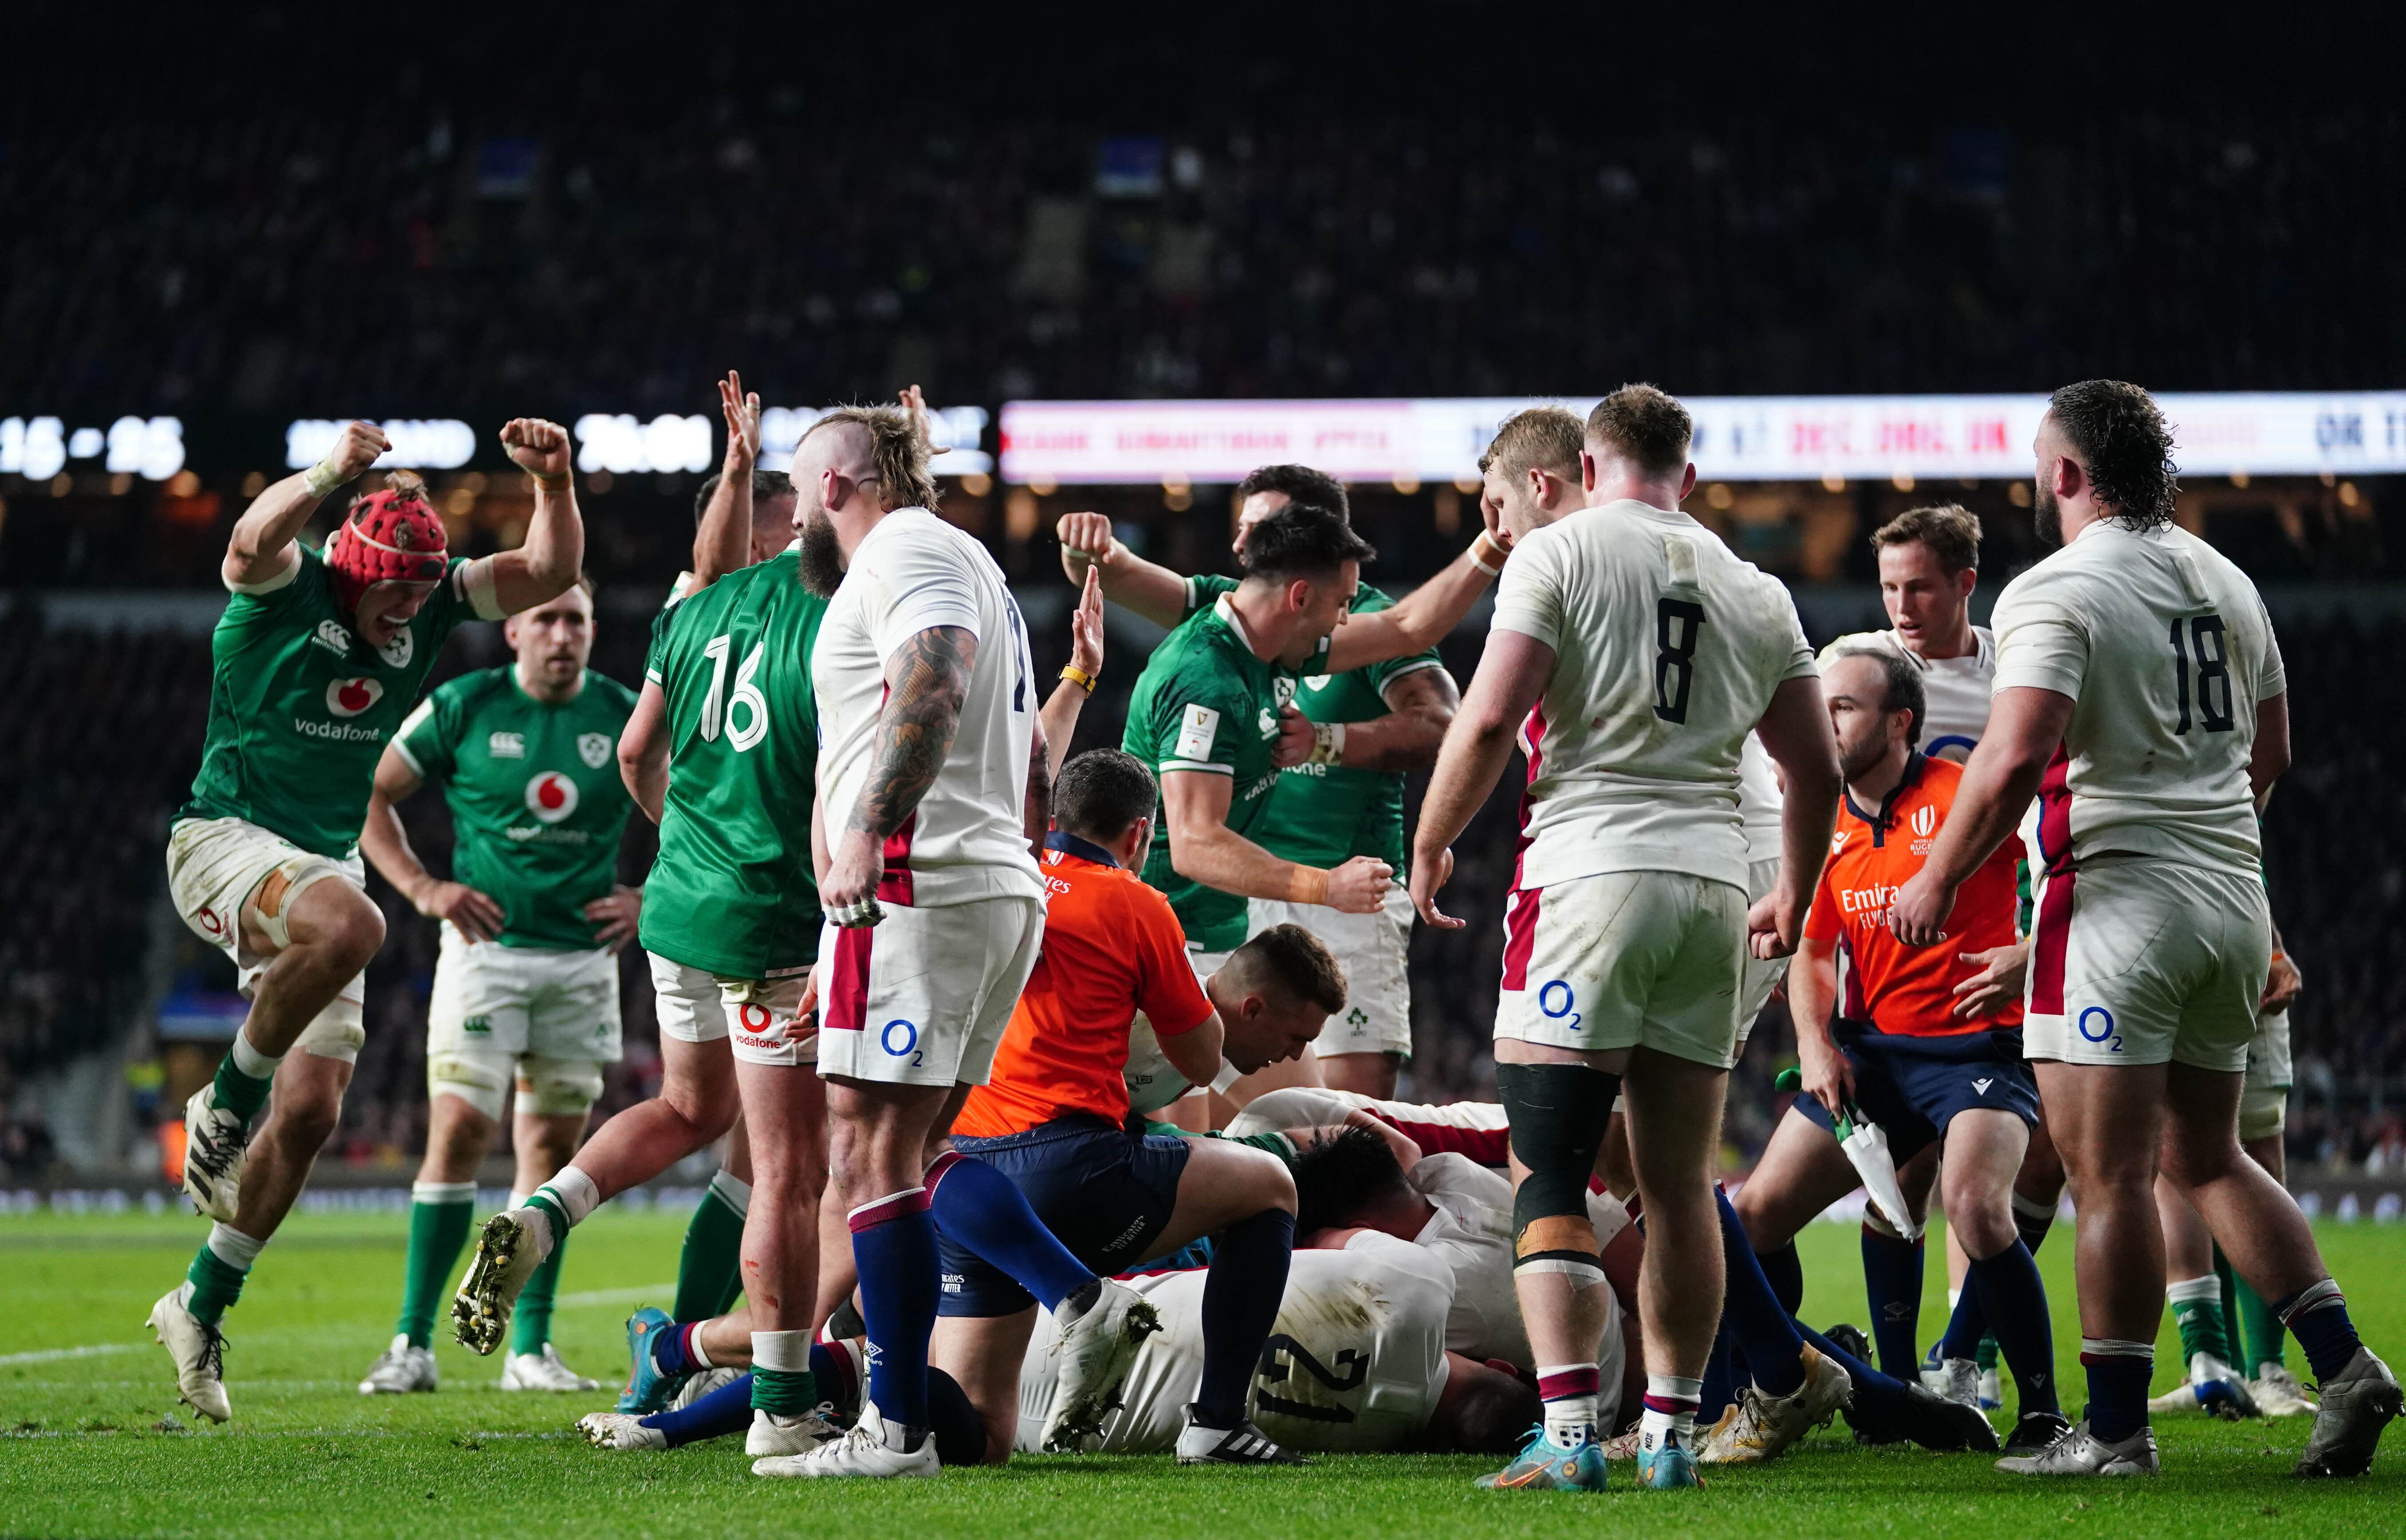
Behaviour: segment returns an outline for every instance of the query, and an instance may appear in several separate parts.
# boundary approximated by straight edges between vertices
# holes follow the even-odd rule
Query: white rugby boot
[[[1198,1420],[1196,1406],[1190,1404],[1185,1408],[1185,1423],[1174,1448],[1177,1464],[1309,1465],[1314,1462],[1273,1441],[1248,1419],[1232,1429],[1214,1429]]]
[[[754,1475],[773,1477],[828,1478],[854,1477],[881,1478],[925,1478],[939,1476],[941,1469],[932,1432],[923,1438],[917,1450],[905,1452],[888,1447],[885,1420],[873,1403],[866,1403],[853,1429],[806,1453],[757,1459],[753,1466]]]
[[[504,1392],[532,1391],[557,1392],[585,1392],[600,1390],[598,1381],[574,1372],[560,1360],[553,1344],[546,1341],[539,1353],[511,1353],[507,1358],[498,1387]]]
[[[2151,1428],[2144,1425],[2128,1438],[2111,1445],[2092,1435],[2085,1420],[2072,1426],[2033,1455],[2000,1459],[1994,1467],[2003,1473],[2032,1476],[2117,1476],[2160,1475],[2160,1465]]]
[[[745,1452],[749,1457],[800,1456],[843,1435],[843,1430],[830,1419],[833,1403],[823,1403],[813,1411],[795,1416],[778,1414],[756,1407],[752,1424],[746,1434]]]
[[[2339,1375],[2328,1377],[2316,1387],[2321,1400],[2312,1432],[2293,1473],[2301,1477],[2356,1476],[2369,1470],[2384,1427],[2401,1413],[2401,1388],[2384,1362],[2362,1346]]]
[[[438,1385],[436,1363],[431,1349],[412,1347],[405,1334],[395,1335],[386,1351],[378,1358],[359,1385],[360,1394],[368,1395],[435,1392]]]
[[[588,1414],[579,1420],[575,1426],[587,1443],[598,1448],[615,1450],[666,1449],[668,1446],[664,1432],[643,1426],[643,1420],[636,1415],[604,1411]]]
[[[1143,1338],[1162,1328],[1156,1309],[1136,1291],[1113,1279],[1103,1279],[1096,1303],[1060,1331],[1055,1349],[1059,1371],[1054,1401],[1041,1431],[1040,1448],[1052,1452],[1072,1452],[1083,1448],[1085,1437],[1099,1433],[1104,1419],[1117,1405]]]
[[[1949,1358],[1943,1363],[1944,1384],[1936,1388],[1938,1393],[1950,1402],[1976,1409],[1981,1406],[1980,1372],[1976,1360]]]
[[[519,1208],[493,1215],[483,1224],[474,1255],[452,1303],[456,1340],[481,1355],[490,1356],[502,1344],[517,1295],[552,1248],[547,1218],[532,1208]]]
[[[2258,1373],[2250,1385],[2260,1414],[2267,1418],[2313,1415],[2317,1409],[2314,1401],[2307,1397],[2301,1385],[2282,1363],[2268,1361],[2257,1365]]]
[[[188,1099],[185,1121],[186,1147],[181,1182],[200,1214],[231,1226],[234,1222],[249,1134],[248,1121],[217,1106],[214,1081],[205,1083]]]
[[[1742,1390],[1736,1405],[1716,1424],[1695,1456],[1699,1464],[1759,1462],[1774,1459],[1818,1424],[1824,1425],[1852,1400],[1852,1380],[1847,1370],[1807,1343],[1803,1347],[1804,1381],[1796,1392],[1783,1397],[1767,1396],[1750,1383]]]
[[[179,1399],[200,1416],[221,1424],[231,1419],[230,1404],[223,1382],[222,1357],[224,1338],[217,1326],[202,1322],[187,1308],[193,1288],[188,1279],[157,1302],[146,1321],[175,1361]]]
[[[2190,1358],[2187,1381],[2162,1395],[2151,1398],[2147,1404],[2150,1413],[2201,1411],[2224,1420],[2237,1420],[2261,1416],[2247,1382],[2238,1372],[2208,1353],[2199,1352]]]

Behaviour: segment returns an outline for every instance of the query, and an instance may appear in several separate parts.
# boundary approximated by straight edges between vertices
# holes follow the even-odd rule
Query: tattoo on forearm
[[[1024,827],[1032,845],[1040,842],[1046,832],[1050,817],[1052,780],[1048,740],[1040,717],[1032,741],[1024,813]]]
[[[894,683],[880,716],[869,782],[846,826],[883,841],[899,829],[937,777],[955,734],[973,660],[975,638],[960,628],[940,627],[919,632],[903,643],[888,665]]]

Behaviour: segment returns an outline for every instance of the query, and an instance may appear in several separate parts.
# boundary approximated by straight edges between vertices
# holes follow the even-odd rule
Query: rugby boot
[[[230,1404],[223,1383],[222,1356],[225,1341],[217,1325],[201,1322],[188,1308],[193,1286],[187,1280],[157,1302],[147,1321],[175,1361],[179,1399],[200,1416],[221,1424],[231,1419]]]
[[[386,1351],[377,1359],[358,1387],[362,1395],[431,1392],[437,1389],[438,1379],[435,1360],[430,1349],[413,1347],[405,1334],[395,1335]]]
[[[504,1392],[534,1391],[556,1392],[583,1392],[600,1390],[598,1381],[574,1372],[560,1360],[554,1345],[546,1340],[539,1353],[513,1353],[508,1356],[498,1387]]]
[[[1241,1420],[1236,1428],[1223,1430],[1207,1427],[1197,1420],[1197,1408],[1190,1403],[1185,1409],[1186,1422],[1174,1449],[1178,1464],[1283,1465],[1309,1465],[1312,1461],[1274,1442],[1250,1420]]]
[[[613,1450],[666,1449],[668,1446],[664,1431],[644,1427],[640,1417],[615,1412],[598,1412],[586,1415],[578,1420],[576,1427],[581,1435],[595,1448]]]
[[[217,1106],[214,1081],[203,1085],[188,1101],[185,1119],[186,1147],[181,1183],[201,1214],[224,1224],[234,1224],[249,1135],[248,1121]]]
[[[1805,1382],[1790,1395],[1771,1397],[1750,1384],[1742,1389],[1737,1402],[1699,1443],[1695,1458],[1699,1464],[1759,1462],[1776,1458],[1816,1425],[1826,1425],[1851,1399],[1852,1378],[1843,1367],[1807,1343],[1802,1348]]]
[[[2070,1427],[2068,1420],[2056,1413],[2031,1411],[2021,1415],[2001,1451],[2009,1458],[2026,1458],[2037,1455],[2061,1436]]]
[[[2401,1388],[2385,1364],[2368,1349],[2361,1347],[2339,1375],[2326,1378],[2317,1388],[2320,1404],[2311,1434],[2293,1474],[2302,1477],[2356,1476],[2368,1471],[2384,1427],[2401,1413]]]
[[[2269,1361],[2258,1365],[2258,1374],[2250,1386],[2261,1416],[2274,1418],[2314,1414],[2316,1409],[2314,1403],[2306,1397],[2302,1387],[2284,1363]]]
[[[1056,1349],[1059,1375],[1053,1404],[1042,1429],[1040,1448],[1053,1452],[1073,1452],[1083,1448],[1085,1437],[1098,1434],[1106,1415],[1119,1404],[1128,1373],[1145,1336],[1161,1330],[1157,1310],[1139,1293],[1116,1280],[1105,1279],[1094,1304],[1060,1330]]]
[[[1542,1425],[1533,1428],[1526,1443],[1503,1470],[1479,1477],[1474,1484],[1487,1490],[1553,1490],[1600,1491],[1606,1490],[1607,1481],[1606,1455],[1603,1445],[1590,1439],[1569,1448],[1552,1443]]]
[[[1665,1490],[1701,1486],[1694,1458],[1688,1449],[1676,1443],[1667,1443],[1650,1451],[1641,1444],[1636,1459],[1638,1485],[1644,1489]]]
[[[641,1307],[626,1322],[630,1365],[628,1380],[613,1410],[639,1416],[655,1414],[670,1406],[689,1377],[665,1374],[658,1368],[651,1349],[655,1334],[675,1324],[668,1313],[655,1307]]]
[[[2031,1476],[2117,1476],[2160,1475],[2160,1465],[2151,1428],[2143,1424],[2132,1435],[2112,1444],[2093,1436],[2086,1420],[2071,1426],[2035,1454],[2003,1458],[1994,1466],[2003,1473]]]
[[[515,1304],[526,1283],[552,1248],[547,1222],[534,1210],[522,1208],[496,1214],[486,1222],[479,1235],[477,1249],[452,1304],[456,1340],[481,1355],[489,1356],[502,1345]]]
[[[842,1437],[844,1430],[832,1420],[833,1403],[823,1403],[812,1412],[789,1416],[755,1408],[753,1420],[746,1435],[745,1453],[753,1457],[803,1455],[832,1440]]]
[[[865,1403],[858,1420],[851,1430],[806,1453],[761,1458],[753,1462],[754,1475],[771,1477],[828,1478],[920,1478],[939,1476],[941,1467],[932,1433],[923,1437],[916,1450],[905,1452],[888,1447],[883,1418],[873,1403]]]

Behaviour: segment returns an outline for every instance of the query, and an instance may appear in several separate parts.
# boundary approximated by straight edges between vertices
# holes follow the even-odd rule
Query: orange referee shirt
[[[1089,1112],[1119,1124],[1130,1108],[1124,1078],[1134,1015],[1144,1011],[1158,1037],[1179,1036],[1200,1025],[1213,1010],[1187,959],[1183,931],[1167,898],[1091,842],[1056,830],[1049,835],[1041,867],[1048,893],[1041,953],[996,1054],[989,1082],[972,1089],[954,1124],[955,1133],[991,1137],[1031,1129],[1069,1111]]]
[[[1916,753],[1883,808],[1867,814],[1848,793],[1843,799],[1828,860],[1804,927],[1804,936],[1818,941],[1841,940],[1851,960],[1844,1014],[1893,1035],[1933,1036],[2018,1026],[2023,1009],[2017,1000],[1987,1016],[1967,1020],[1953,1015],[1953,988],[1979,969],[1959,954],[1985,951],[2016,940],[2017,868],[2024,848],[2017,837],[2008,837],[1960,889],[1943,940],[1920,949],[1898,942],[1887,925],[1895,892],[1921,869],[1961,784],[1961,767]]]

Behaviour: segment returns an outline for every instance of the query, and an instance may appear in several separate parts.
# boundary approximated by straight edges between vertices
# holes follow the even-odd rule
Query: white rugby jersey
[[[871,770],[880,711],[887,693],[884,669],[890,654],[919,631],[951,626],[972,632],[978,643],[956,732],[940,772],[902,827],[888,840],[881,901],[935,908],[999,895],[1042,897],[1044,890],[1024,830],[1024,806],[1040,692],[1031,675],[1026,627],[998,567],[980,544],[923,508],[890,512],[859,544],[821,623],[810,665],[822,733],[816,777],[831,842],[857,805]]]
[[[2101,521],[2007,586],[1991,615],[1999,644],[1995,689],[2023,686],[2053,690],[2074,699],[2061,754],[2042,785],[2039,851],[2047,867],[2108,851],[2157,855],[2250,877],[2260,871],[2260,838],[2248,775],[2258,702],[2286,693],[2286,678],[2272,624],[2253,584],[2238,567],[2203,541],[2173,526],[2143,533]]]
[[[1739,811],[1748,864],[1779,860],[1783,852],[1783,796],[1776,766],[1755,732],[1748,732],[1741,747],[1739,766]]]
[[[1444,1262],[1421,1248],[1372,1231],[1356,1236],[1345,1250],[1295,1250],[1281,1308],[1252,1385],[1253,1418],[1265,1434],[1284,1445],[1308,1450],[1374,1451],[1400,1449],[1426,1426],[1448,1380],[1444,1330],[1453,1284]],[[1171,1448],[1183,1426],[1183,1407],[1197,1392],[1204,1356],[1201,1305],[1207,1271],[1193,1269],[1125,1279],[1158,1310],[1163,1329],[1143,1340],[1123,1393],[1123,1406],[1103,1422],[1101,1448],[1114,1452],[1158,1452]],[[1057,1379],[1056,1327],[1049,1311],[1040,1312],[1022,1367],[1017,1449],[1036,1451]]]
[[[1851,633],[1839,637],[1822,650],[1818,662],[1825,671],[1838,653],[1874,648],[1894,652],[1918,666],[1926,698],[1926,708],[1918,747],[1927,755],[1963,763],[1983,735],[1990,708],[1997,657],[1997,639],[1990,628],[1972,627],[1976,645],[1974,654],[1953,658],[1927,659],[1908,649],[1894,629]]]
[[[1779,582],[1736,558],[1716,535],[1686,515],[1626,500],[1574,513],[1519,542],[1500,585],[1492,626],[1543,641],[1557,654],[1553,674],[1521,732],[1531,777],[1523,808],[1524,850],[1516,886],[1527,890],[1608,871],[1661,869],[1748,886],[1747,843],[1738,810],[1739,751],[1781,682],[1817,673],[1792,600]]]

